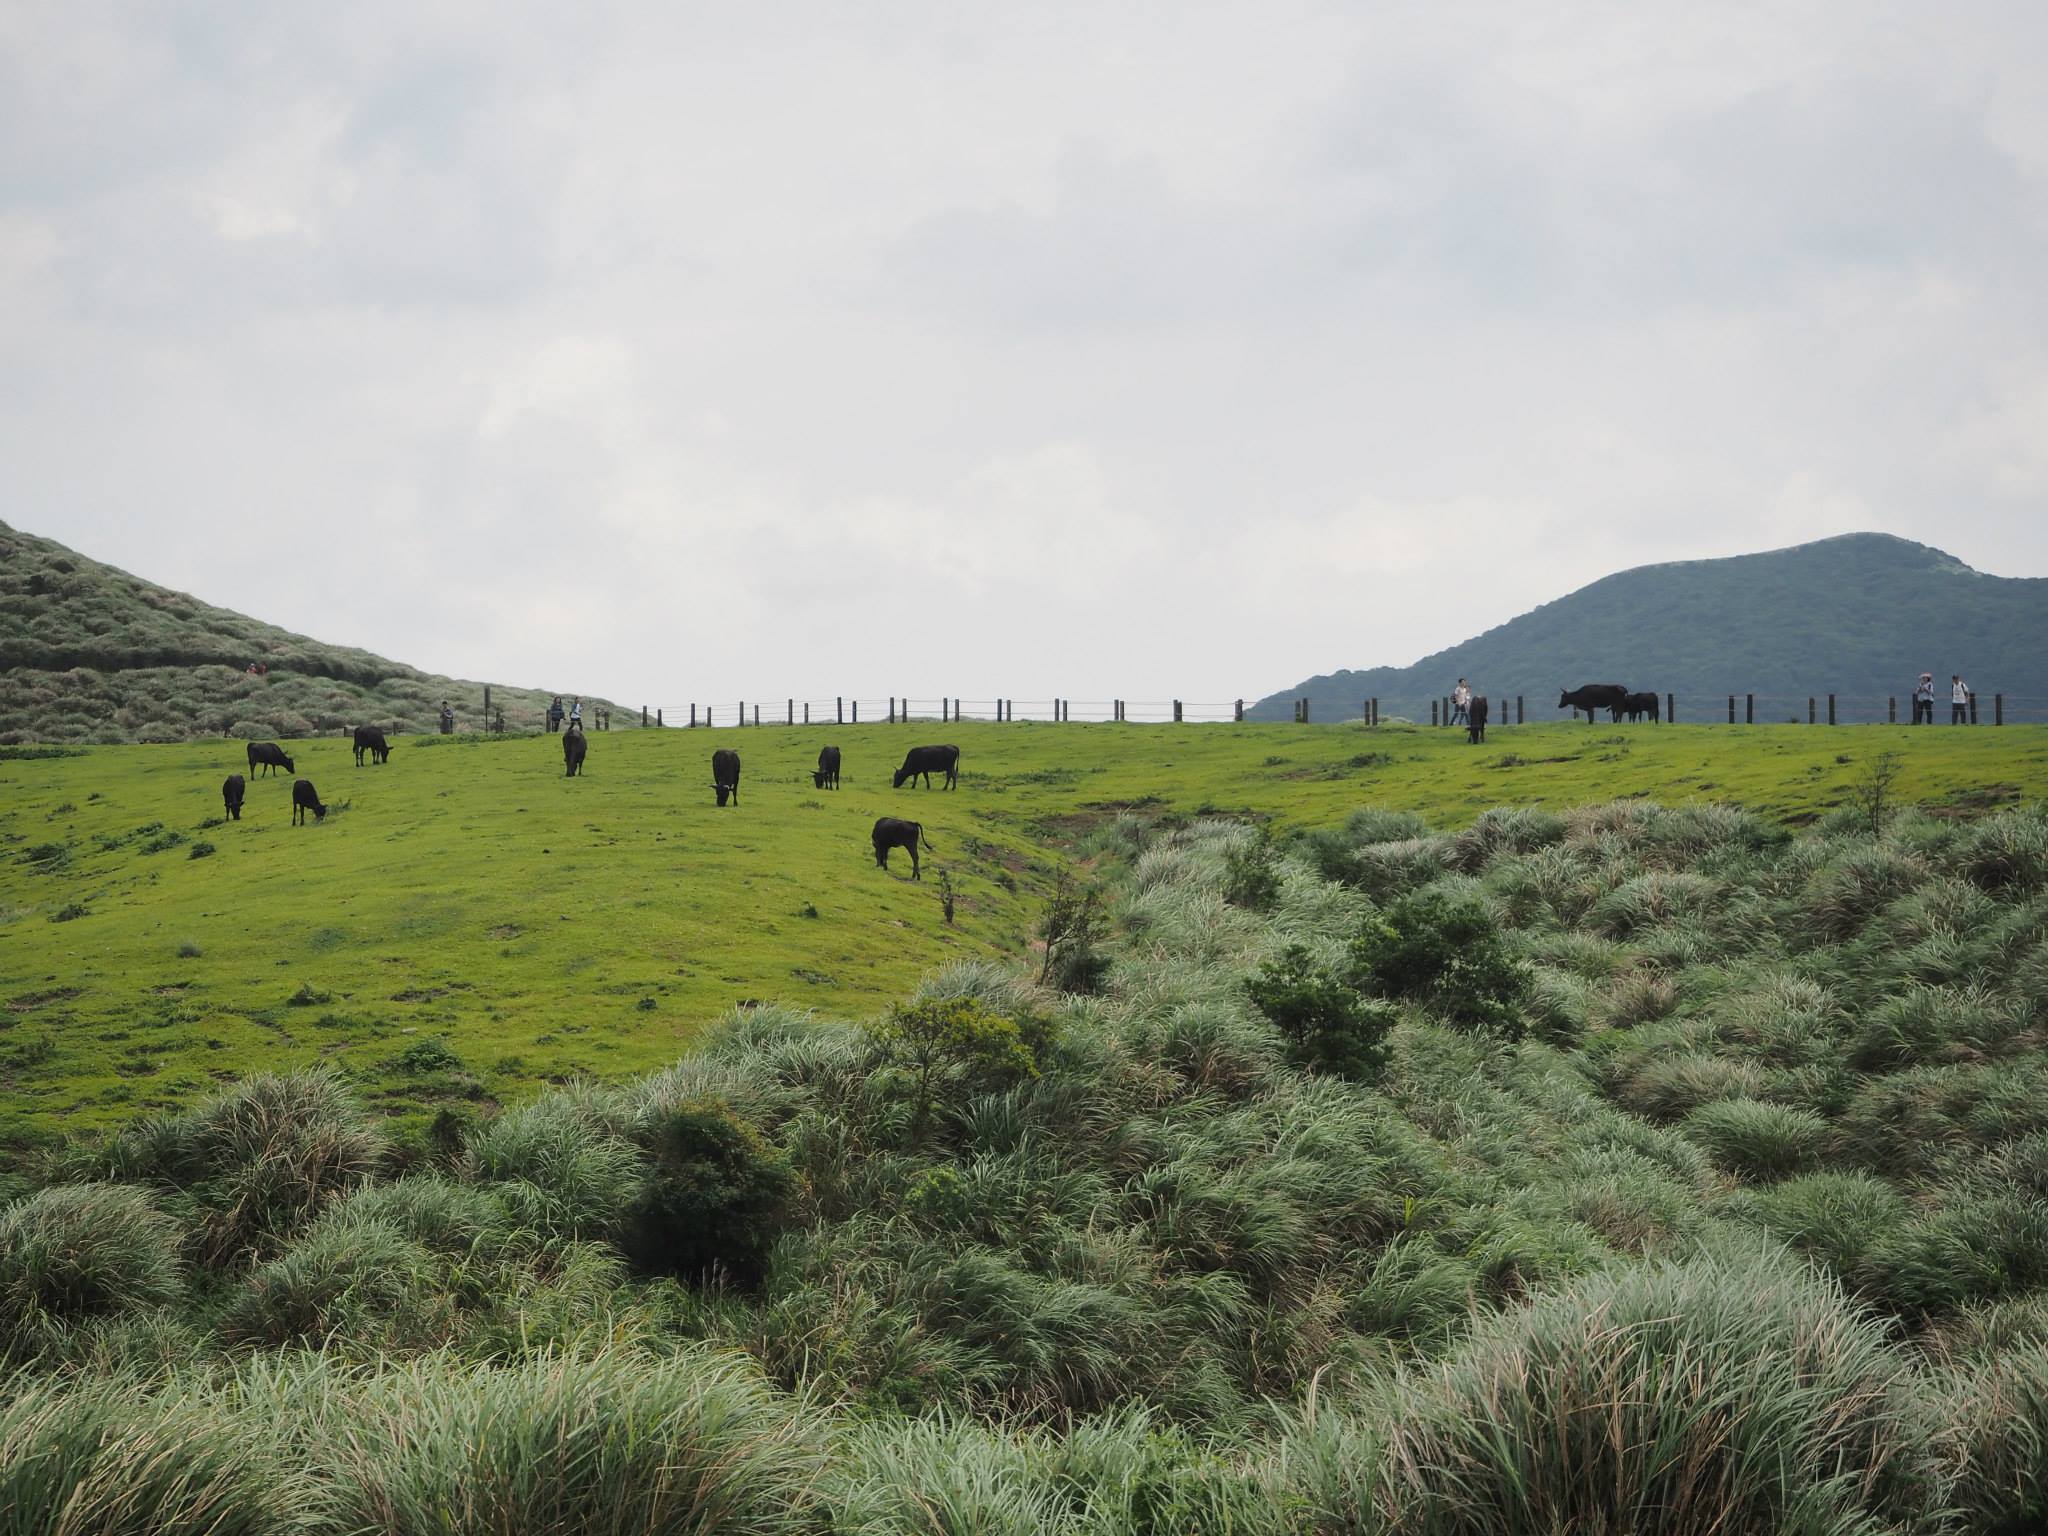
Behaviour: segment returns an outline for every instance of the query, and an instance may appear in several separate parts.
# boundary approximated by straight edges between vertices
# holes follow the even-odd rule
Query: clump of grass
[[[1828,1123],[1810,1110],[1748,1098],[1731,1098],[1698,1106],[1683,1119],[1684,1134],[1704,1146],[1720,1166],[1752,1179],[1776,1179],[1806,1170],[1816,1161],[1828,1137]]]
[[[1912,1528],[1930,1515],[1938,1467],[1932,1428],[1915,1406],[1910,1375],[1877,1326],[1824,1280],[1766,1256],[1741,1254],[1591,1277],[1512,1314],[1482,1323],[1439,1370],[1404,1382],[1388,1425],[1379,1513],[1391,1530],[1437,1533],[1655,1529],[1672,1536],[1744,1530]]]
[[[188,859],[198,859],[211,856],[216,850],[212,843],[205,841],[199,841],[192,844],[188,852]]]
[[[686,1348],[662,1361],[623,1351],[582,1358],[554,1356],[465,1371],[431,1357],[381,1371],[347,1394],[333,1434],[320,1447],[336,1520],[342,1529],[433,1530],[451,1536],[522,1536],[600,1529],[615,1536],[664,1536],[672,1532],[773,1531],[793,1528],[821,1460],[821,1444],[805,1416],[774,1396],[754,1369],[735,1359]]]
[[[644,1172],[641,1156],[601,1106],[567,1093],[556,1092],[501,1114],[482,1125],[470,1139],[465,1160],[472,1179],[494,1188],[524,1223],[552,1237],[602,1236],[615,1230],[639,1194]]]
[[[90,908],[82,902],[72,901],[52,913],[49,920],[53,923],[63,923],[90,916]]]
[[[168,1304],[182,1292],[178,1228],[141,1189],[105,1184],[48,1186],[0,1210],[0,1352],[26,1341],[27,1334],[48,1318],[65,1322]]]
[[[202,957],[203,952],[201,948],[195,941],[186,940],[179,943],[176,950],[177,958],[189,959]]]
[[[144,1119],[116,1140],[109,1159],[119,1176],[182,1192],[196,1206],[200,1219],[191,1239],[202,1262],[222,1266],[267,1256],[336,1197],[371,1177],[386,1145],[336,1077],[319,1071],[249,1078],[187,1113]]]

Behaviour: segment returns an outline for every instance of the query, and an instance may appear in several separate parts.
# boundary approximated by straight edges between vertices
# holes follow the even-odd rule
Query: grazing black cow
[[[241,775],[230,775],[225,780],[222,788],[226,818],[234,820],[240,820],[245,791],[245,778]]]
[[[1597,709],[1606,708],[1613,712],[1615,720],[1619,720],[1629,695],[1625,686],[1614,684],[1600,685],[1584,685],[1577,689],[1561,693],[1558,708],[1585,712],[1589,724],[1594,723]]]
[[[894,774],[894,787],[901,788],[909,780],[923,776],[925,788],[930,788],[930,775],[934,772],[943,772],[945,789],[953,789],[957,786],[959,748],[953,745],[916,746],[909,750],[904,763]]]
[[[353,745],[356,766],[363,766],[366,752],[372,755],[376,764],[383,764],[388,760],[389,748],[382,732],[374,727],[355,727],[353,734]]]
[[[309,780],[295,779],[292,787],[293,813],[293,825],[304,824],[305,811],[313,810],[316,820],[323,820],[328,808],[320,802],[314,786]]]
[[[836,746],[826,746],[820,750],[817,769],[814,773],[814,786],[819,789],[839,787],[841,749]]]
[[[1486,726],[1490,715],[1490,706],[1486,696],[1475,696],[1470,700],[1467,717],[1468,739],[1469,744],[1480,744],[1484,742]]]
[[[579,776],[587,750],[587,740],[579,725],[573,725],[563,735],[563,748],[566,776]]]
[[[1654,691],[1629,693],[1624,706],[1625,715],[1632,723],[1646,717],[1653,723],[1661,723],[1660,695]]]
[[[250,742],[247,747],[247,757],[250,774],[254,777],[260,764],[273,772],[280,767],[287,773],[295,773],[295,766],[292,759],[274,742]]]
[[[931,846],[923,836],[921,823],[890,817],[882,817],[875,823],[871,834],[877,863],[881,868],[888,869],[888,853],[892,848],[901,847],[908,851],[913,863],[913,880],[921,880],[918,849],[920,845],[929,850]]]
[[[724,807],[728,802],[728,797],[736,807],[741,767],[740,757],[735,750],[719,749],[712,754],[712,765],[717,806]]]

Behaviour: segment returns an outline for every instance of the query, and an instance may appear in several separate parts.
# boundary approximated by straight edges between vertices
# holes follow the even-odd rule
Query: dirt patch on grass
[[[22,994],[8,1000],[5,1006],[12,1012],[25,1013],[54,1002],[65,1001],[81,995],[82,989],[74,987],[62,987]]]

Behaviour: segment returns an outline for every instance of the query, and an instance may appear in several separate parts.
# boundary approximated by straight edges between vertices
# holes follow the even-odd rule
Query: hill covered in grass
[[[1291,832],[1143,807],[1096,822],[1072,849],[1098,888],[1103,931],[1058,968],[991,959],[942,966],[883,1013],[839,1021],[772,1004],[728,1011],[677,1061],[631,1081],[570,1084],[401,1139],[351,1091],[347,1066],[236,1082],[53,1152],[0,1193],[0,1510],[62,1509],[66,1529],[261,1532],[743,1531],[890,1536],[1518,1536],[1525,1532],[1818,1532],[1932,1536],[2041,1529],[2048,1503],[2048,820],[2026,808],[1976,819],[1839,809],[1804,831],[1730,806],[1629,801],[1431,821],[1379,808]]]
[[[1952,814],[1998,808],[2048,781],[2048,731],[1563,726],[1500,731],[1480,749],[1456,733],[1409,728],[962,723],[947,730],[963,750],[958,791],[892,790],[888,774],[924,726],[622,732],[593,736],[583,778],[565,779],[555,737],[426,737],[398,742],[387,766],[357,768],[345,739],[288,742],[296,767],[334,808],[324,824],[292,827],[287,777],[251,779],[242,820],[221,823],[220,780],[245,766],[239,742],[0,751],[0,1145],[188,1103],[222,1072],[329,1064],[349,1073],[368,1104],[417,1124],[445,1107],[521,1100],[546,1082],[580,1074],[615,1080],[658,1067],[736,1004],[773,1001],[841,1018],[868,1016],[950,960],[1015,960],[1075,839],[1127,809],[1149,818],[1228,814],[1286,833],[1338,823],[1363,804],[1418,814],[1434,829],[1458,829],[1496,805],[1563,807],[1642,794],[1670,804],[1739,801],[1775,823],[1806,824],[1847,802],[1874,755],[1900,752],[1896,794]],[[874,866],[869,829],[884,813],[921,819],[932,847],[921,885]],[[743,756],[741,805],[713,806],[707,757],[719,745]],[[809,773],[824,740],[843,747],[843,789],[816,792]],[[955,890],[955,922],[945,923],[937,885],[943,873]]]
[[[166,741],[218,736],[273,738],[313,736],[364,723],[403,733],[437,731],[441,700],[453,702],[461,729],[481,729],[483,683],[432,675],[359,649],[328,645],[179,593],[0,523],[0,743]],[[492,684],[492,703],[511,730],[537,727],[552,693]],[[637,724],[637,715],[618,708],[616,725]],[[585,694],[586,709],[609,702]]]
[[[1959,671],[1987,700],[1994,691],[2025,697],[2025,711],[2009,718],[2048,719],[2048,579],[1986,576],[1939,550],[1883,534],[1856,534],[1755,555],[1647,566],[1619,572],[1407,667],[1385,666],[1320,675],[1260,701],[1248,712],[1260,719],[1289,720],[1294,699],[1309,697],[1313,720],[1357,719],[1366,698],[1379,698],[1382,714],[1428,720],[1431,700],[1447,695],[1461,675],[1494,700],[1524,695],[1534,718],[1551,719],[1558,691],[1597,681],[1680,696],[1680,719],[1724,719],[1726,695],[1759,695],[1759,720],[1804,716],[1807,697],[1836,693],[1843,721],[1885,719],[1889,697],[1905,702],[1920,671],[1935,673],[1946,720],[1948,676]]]

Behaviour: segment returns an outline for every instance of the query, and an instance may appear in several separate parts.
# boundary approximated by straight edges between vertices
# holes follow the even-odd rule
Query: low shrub
[[[1417,1000],[1460,1027],[1486,1030],[1510,1039],[1520,1038],[1524,1028],[1522,1009],[1529,989],[1529,969],[1510,955],[1490,914],[1477,901],[1457,901],[1431,891],[1397,900],[1367,927],[1354,946],[1352,962],[1360,986],[1385,998]]]
[[[799,1185],[787,1159],[721,1100],[705,1099],[666,1106],[637,1127],[637,1136],[651,1158],[651,1168],[621,1220],[620,1244],[637,1268],[646,1273],[667,1274],[691,1280],[721,1278],[748,1289],[758,1284],[771,1245],[790,1220]]]
[[[1828,1123],[1810,1110],[1748,1098],[1732,1098],[1699,1106],[1685,1117],[1682,1128],[1688,1137],[1704,1146],[1719,1166],[1749,1178],[1764,1180],[1782,1178],[1813,1166],[1828,1138]]]
[[[1292,945],[1243,984],[1247,996],[1262,1015],[1287,1039],[1289,1060],[1304,1069],[1367,1083],[1377,1082],[1385,1068],[1388,1035],[1399,1020],[1399,1010],[1387,1003],[1372,1001],[1326,967],[1316,964],[1304,946]]]

